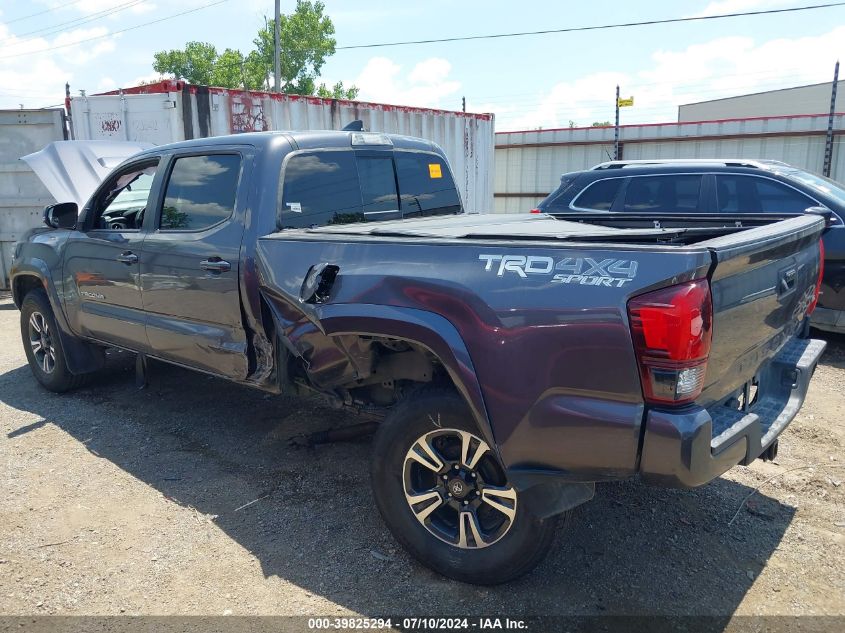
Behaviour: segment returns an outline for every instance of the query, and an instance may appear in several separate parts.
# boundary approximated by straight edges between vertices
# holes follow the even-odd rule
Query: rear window
[[[565,200],[564,194],[575,181],[577,174],[566,174],[561,177],[561,183],[555,191],[538,204],[538,208],[549,213],[570,211],[569,207]]]
[[[302,228],[358,219],[362,212],[362,200],[354,154],[350,151],[317,152],[298,154],[291,157],[285,166],[280,217],[282,228]]]
[[[612,206],[624,180],[623,178],[613,178],[609,179],[605,179],[594,182],[578,195],[573,201],[572,206],[583,209],[594,210],[609,211]]]
[[[379,215],[390,215],[394,217],[399,209],[399,205],[392,157],[388,155],[375,157],[369,156],[357,156],[357,164],[364,216],[370,219],[379,219]]]
[[[451,174],[445,161],[439,155],[417,152],[395,151],[394,155],[403,217],[444,214],[461,212],[460,199]]]
[[[283,168],[283,181],[280,193],[281,197],[280,224],[281,228],[303,228],[325,225],[461,212],[460,198],[445,160],[435,154],[405,151],[383,152],[338,151],[318,151],[296,154],[290,157]]]
[[[699,199],[702,180],[702,175],[666,175],[650,177],[632,177],[626,189],[624,205],[624,211],[640,213],[682,213],[697,212],[699,208]]]

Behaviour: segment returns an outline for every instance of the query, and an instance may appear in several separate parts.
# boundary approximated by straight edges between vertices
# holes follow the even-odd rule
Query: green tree
[[[321,83],[318,87],[316,92],[317,96],[324,98],[343,99],[355,99],[359,93],[359,89],[354,86],[347,88],[345,88],[342,81],[338,81],[332,88],[327,88],[325,84]]]
[[[592,122],[591,127],[609,127],[613,125],[610,121],[598,121],[593,123]]]
[[[192,41],[187,43],[184,50],[173,50],[157,52],[154,56],[153,69],[160,73],[172,73],[178,79],[184,79],[191,83],[206,85],[211,83],[214,70],[219,58],[216,48],[212,44]]]
[[[336,42],[334,38],[335,28],[330,18],[324,14],[325,5],[319,0],[298,0],[293,14],[280,16],[281,92],[297,94],[314,94],[316,89],[316,81],[327,57],[335,53]],[[272,20],[265,20],[265,26],[258,33],[253,43],[260,58],[267,67],[268,74],[272,74],[274,67],[274,25]]]
[[[162,210],[161,226],[170,229],[180,229],[188,227],[188,213],[180,212],[176,207],[168,206],[164,206]]]
[[[320,72],[327,58],[335,52],[334,26],[329,16],[324,15],[325,5],[319,0],[298,0],[294,12],[280,17],[281,65],[281,92],[308,95],[316,94],[326,98],[354,99],[359,91],[354,85],[346,89],[341,81],[329,88],[324,84],[316,85]],[[189,42],[183,50],[168,50],[155,53],[153,67],[159,73],[168,73],[192,83],[258,90],[269,88],[274,70],[274,22],[265,17],[265,25],[258,32],[254,41],[255,49],[245,55],[238,50],[227,49],[220,55],[212,44],[200,42]]]
[[[243,80],[245,67],[243,54],[237,50],[227,49],[217,57],[212,71],[209,85],[233,88],[243,86]]]

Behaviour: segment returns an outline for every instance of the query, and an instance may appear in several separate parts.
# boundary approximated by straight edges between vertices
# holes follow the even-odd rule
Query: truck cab
[[[62,234],[54,270],[68,329],[77,337],[146,354],[239,381],[248,381],[257,364],[250,359],[247,330],[241,310],[242,278],[253,274],[255,237],[285,229],[456,213],[462,212],[461,201],[442,150],[427,141],[365,132],[256,133],[208,139],[148,149],[130,158],[108,176],[80,210],[78,220]]]

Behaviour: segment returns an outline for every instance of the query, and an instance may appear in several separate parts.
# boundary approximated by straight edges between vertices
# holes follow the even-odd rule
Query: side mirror
[[[47,206],[44,211],[44,224],[50,228],[71,229],[76,227],[78,216],[78,204],[71,202],[66,202]]]

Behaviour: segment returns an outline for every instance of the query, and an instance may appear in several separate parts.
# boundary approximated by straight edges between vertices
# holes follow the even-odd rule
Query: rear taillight
[[[539,214],[543,212],[540,210],[541,209],[535,208],[529,211],[530,214]]]
[[[644,399],[651,404],[682,404],[694,400],[702,391],[711,344],[712,332],[712,303],[708,280],[703,279],[672,286],[638,296],[629,301],[628,308],[634,345],[640,370]]]
[[[811,314],[817,306],[820,294],[824,271],[824,264],[825,252],[823,243],[820,239],[819,244],[820,257],[818,277],[816,283],[813,300],[808,307],[807,316]]]

